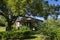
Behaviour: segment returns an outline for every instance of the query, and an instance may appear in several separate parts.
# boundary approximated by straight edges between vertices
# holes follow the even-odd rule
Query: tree
[[[37,16],[37,14],[45,18],[45,20],[46,20],[49,14],[50,9],[49,8],[48,1],[40,0],[33,0],[32,5],[31,3],[31,8],[32,8],[34,12],[33,15],[36,14]]]
[[[33,8],[34,14],[40,14],[38,15],[42,16],[42,11],[43,7],[42,6],[42,1],[44,0],[33,0],[32,4],[31,5],[32,10]]]
[[[20,14],[20,13],[23,14],[24,11],[20,11],[23,10],[24,5],[25,1],[23,0],[24,1],[20,0],[15,0],[17,1],[11,0],[0,0],[0,5],[1,3],[0,8],[0,16],[1,14],[4,18],[5,17],[6,20],[8,24],[6,25],[8,25],[6,29],[8,31],[10,31],[12,28],[11,27],[14,23],[16,19]],[[21,2],[21,3],[20,4],[20,2]],[[24,3],[23,4],[23,2],[24,2]],[[19,5],[20,5],[20,6],[19,7]],[[22,12],[22,13],[21,13],[21,12]]]
[[[51,16],[54,15],[56,16],[52,18],[56,20],[58,19],[59,11],[59,5],[55,6],[55,3],[54,5],[50,5],[49,7],[51,14],[50,12]]]
[[[8,23],[8,25],[7,30],[11,30],[12,20],[12,12],[11,14],[9,10],[11,9],[9,8],[7,8],[6,2],[4,0],[0,0],[1,5],[0,6],[1,6],[0,9],[1,10],[0,15],[4,16],[6,20]]]

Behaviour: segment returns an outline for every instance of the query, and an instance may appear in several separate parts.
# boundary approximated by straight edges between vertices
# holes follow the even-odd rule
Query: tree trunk
[[[46,16],[44,18],[46,21],[48,17]]]
[[[12,22],[10,21],[8,21],[8,26],[6,27],[6,31],[10,31],[12,29],[11,24],[12,26]]]
[[[59,19],[58,18],[58,15],[57,14],[55,20]]]

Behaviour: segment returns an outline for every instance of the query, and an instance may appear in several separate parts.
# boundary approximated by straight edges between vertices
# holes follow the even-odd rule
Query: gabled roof
[[[44,21],[44,18],[43,17],[35,16],[29,16],[32,18],[38,20]]]
[[[44,18],[39,16],[32,16],[31,12],[30,14],[25,14],[25,17],[27,17],[35,19],[40,21],[44,21]]]
[[[32,16],[31,14],[30,16],[27,16],[30,19],[31,18],[39,21],[44,21],[44,18],[43,17],[39,17],[39,16]],[[19,20],[21,20],[22,18],[25,18],[21,16],[18,17]],[[26,17],[26,16],[25,17]]]

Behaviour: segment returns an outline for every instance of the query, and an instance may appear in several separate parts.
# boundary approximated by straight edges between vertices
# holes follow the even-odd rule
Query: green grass
[[[26,40],[45,40],[46,38],[47,37],[41,34],[36,34],[31,36],[35,36],[37,38],[25,39]]]
[[[36,38],[30,40],[45,40],[45,36],[40,34],[38,34],[33,36],[36,36]]]
[[[0,32],[5,31],[6,31],[6,27],[0,27]]]

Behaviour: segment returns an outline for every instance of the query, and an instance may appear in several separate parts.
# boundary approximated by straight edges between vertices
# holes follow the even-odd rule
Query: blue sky
[[[60,6],[60,0],[56,1],[52,0],[46,0],[50,3],[48,4],[55,4],[55,5],[59,4]]]

